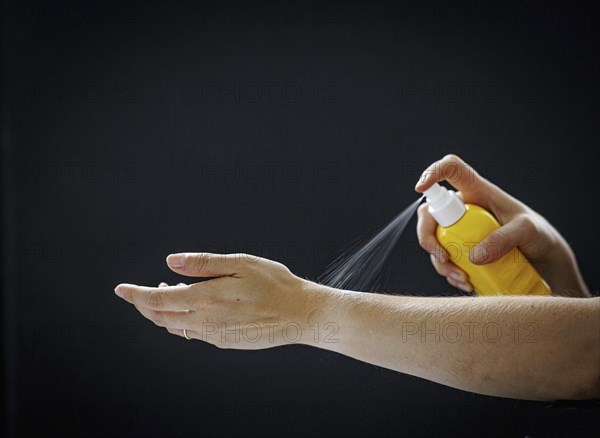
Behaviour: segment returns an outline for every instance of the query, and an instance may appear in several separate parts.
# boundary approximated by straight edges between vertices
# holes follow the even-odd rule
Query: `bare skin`
[[[133,305],[145,317],[174,334],[204,341],[221,348],[260,349],[293,343],[299,343],[338,352],[356,359],[458,388],[482,394],[533,400],[582,399],[600,398],[600,298],[503,296],[493,297],[419,297],[386,295],[338,290],[295,277],[282,263],[244,254],[179,253],[168,256],[167,264],[176,273],[191,277],[215,277],[208,280],[188,285],[149,287],[121,283],[115,290],[116,294]],[[589,296],[589,292],[577,269],[569,273],[553,272],[550,265],[556,263],[576,268],[576,262],[568,263],[573,253],[562,248],[561,237],[541,216],[524,206],[522,210],[494,210],[498,205],[482,205],[495,213],[502,224],[513,224],[515,228],[504,229],[501,237],[507,248],[534,240],[546,253],[527,254],[553,288],[568,295]],[[421,211],[419,237],[424,246],[441,258],[436,267],[442,275],[449,275],[450,270],[457,268],[443,259],[443,251],[428,246],[431,229]],[[524,233],[515,230],[524,224],[521,214],[527,216],[538,229]],[[424,177],[416,190],[424,190],[443,174]],[[453,181],[468,203],[467,187]],[[494,192],[492,199],[501,203],[499,192]],[[460,160],[452,155],[442,160]]]

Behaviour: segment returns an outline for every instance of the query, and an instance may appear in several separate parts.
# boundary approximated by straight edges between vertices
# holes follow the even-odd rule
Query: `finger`
[[[435,232],[438,224],[428,211],[428,204],[424,203],[418,208],[417,213],[418,218],[417,227],[417,235],[420,246],[426,251],[434,256],[438,262],[442,263],[448,261],[448,255],[446,250],[440,245],[435,236]]]
[[[167,331],[172,334],[178,336],[179,336],[185,339],[185,337],[182,329],[179,329],[167,327]],[[186,333],[188,338],[195,339],[200,339],[195,331],[186,329]]]
[[[136,306],[136,308],[140,314],[160,327],[168,327],[180,329],[191,327],[194,321],[194,312],[189,311],[175,312],[156,311],[145,307]]]
[[[164,282],[160,282],[158,286],[159,287],[168,287],[168,284]]]
[[[434,268],[439,275],[450,278],[458,282],[464,283],[468,282],[468,275],[461,269],[453,263],[448,261],[443,263],[437,261],[434,256],[431,256],[431,261]]]
[[[517,216],[508,223],[493,231],[478,244],[473,247],[469,254],[470,260],[476,264],[487,264],[499,259],[506,254],[516,246],[520,245],[524,247],[534,242],[537,232],[535,225],[527,216]]]
[[[447,281],[448,283],[457,288],[467,292],[472,292],[473,288],[471,284],[467,281],[468,282],[460,282],[448,276]]]
[[[246,267],[248,262],[257,261],[258,257],[245,254],[225,254],[203,253],[179,253],[177,254],[172,254],[167,257],[167,265],[174,271],[182,275],[198,277],[211,277],[232,276],[236,275]]]
[[[192,309],[191,303],[193,303],[193,293],[189,286],[176,286],[155,288],[122,283],[115,288],[115,293],[126,301],[139,307],[144,307],[155,310],[183,311],[184,310]]]
[[[459,190],[471,189],[473,183],[479,183],[481,178],[476,171],[459,157],[453,154],[450,154],[445,156],[440,160],[433,163],[422,173],[415,187],[416,192],[422,192],[431,187],[436,182],[445,180]]]
[[[440,160],[432,164],[423,172],[414,189],[421,194],[436,182],[443,181],[447,181],[456,189],[464,192],[462,198],[464,202],[476,204],[488,209],[494,210],[497,208],[508,208],[511,204],[512,198],[498,187],[483,177],[473,168],[465,162],[459,157],[453,154],[450,154],[445,156]]]

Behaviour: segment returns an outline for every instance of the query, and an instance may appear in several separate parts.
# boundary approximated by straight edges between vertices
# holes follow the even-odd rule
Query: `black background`
[[[115,296],[112,288],[121,281],[147,285],[181,281],[163,262],[168,253],[184,251],[247,252],[282,261],[297,275],[315,279],[346,244],[377,229],[417,197],[412,189],[422,169],[448,152],[459,154],[480,172],[546,216],[571,243],[590,288],[598,291],[598,160],[598,2],[505,3],[501,2],[241,2],[152,1],[104,2],[3,2],[2,77],[3,214],[5,423],[10,436],[195,436],[308,434],[337,435],[585,436],[600,427],[598,411],[475,395],[363,363],[327,351],[293,345],[261,351],[232,351],[174,337],[146,320]],[[458,295],[430,266],[427,255],[418,249],[413,221],[394,254],[386,290],[403,294]]]

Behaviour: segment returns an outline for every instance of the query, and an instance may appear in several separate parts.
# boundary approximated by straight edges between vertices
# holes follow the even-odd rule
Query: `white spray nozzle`
[[[430,202],[429,203],[433,200],[437,199],[441,196],[448,192],[446,188],[440,185],[436,182],[428,189],[423,192],[423,193],[427,198],[427,202]]]
[[[456,196],[454,191],[449,190],[435,182],[430,188],[424,191],[424,195],[426,196],[426,200],[429,205],[429,212],[441,226],[446,227],[455,223],[463,216],[466,211],[466,208],[463,202]]]

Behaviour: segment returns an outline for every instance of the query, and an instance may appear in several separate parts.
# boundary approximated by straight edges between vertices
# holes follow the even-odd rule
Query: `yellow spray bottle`
[[[424,192],[429,206],[429,211],[438,224],[436,235],[439,242],[448,252],[450,256],[450,260],[466,272],[475,291],[479,295],[550,295],[550,288],[520,250],[516,247],[496,261],[482,265],[477,265],[471,262],[469,256],[470,249],[481,241],[491,232],[501,226],[494,216],[486,210],[476,205],[463,203],[453,192],[436,183]]]

